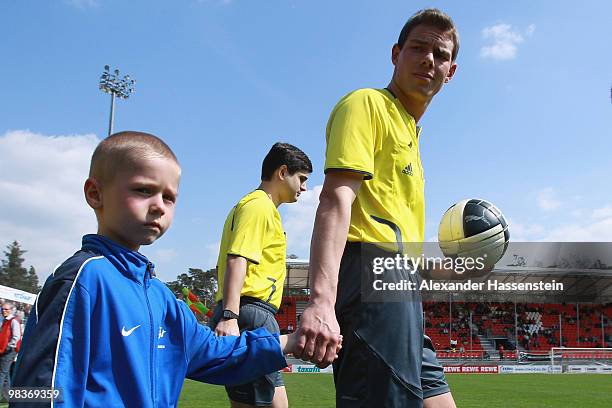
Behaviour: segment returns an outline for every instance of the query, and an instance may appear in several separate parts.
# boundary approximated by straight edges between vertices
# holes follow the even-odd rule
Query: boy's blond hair
[[[139,163],[144,159],[161,157],[170,159],[179,164],[175,155],[167,144],[158,137],[154,135],[142,132],[134,131],[122,131],[114,134],[102,140],[96,148],[92,156],[89,175],[102,183],[112,182],[116,174],[121,170],[133,168],[138,168]]]

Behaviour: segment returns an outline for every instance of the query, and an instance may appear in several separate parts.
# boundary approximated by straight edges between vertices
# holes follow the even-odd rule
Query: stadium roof
[[[521,298],[532,298],[536,301],[577,302],[600,303],[612,302],[612,270],[608,269],[581,268],[529,267],[502,266],[493,270],[490,274],[480,279],[483,280],[497,280],[503,283],[509,283],[513,282],[522,283],[553,282],[562,283],[565,289],[561,292],[537,293],[527,292],[516,292],[515,295]]]

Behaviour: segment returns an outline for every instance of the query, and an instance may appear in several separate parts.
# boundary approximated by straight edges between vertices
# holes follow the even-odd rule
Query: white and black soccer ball
[[[508,246],[509,240],[509,234],[508,225],[500,210],[488,201],[477,199],[466,199],[455,204],[448,209],[443,216],[438,229],[438,239],[441,250],[446,257],[455,258],[460,257],[465,258],[469,257],[473,258],[484,257],[488,266],[492,266],[502,258]]]

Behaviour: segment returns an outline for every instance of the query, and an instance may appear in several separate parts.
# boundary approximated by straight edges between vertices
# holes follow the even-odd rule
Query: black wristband
[[[227,320],[238,319],[239,317],[239,315],[228,309],[224,309],[222,313],[222,320]]]

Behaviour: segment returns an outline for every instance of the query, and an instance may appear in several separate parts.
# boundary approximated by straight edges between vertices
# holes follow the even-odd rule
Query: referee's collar
[[[385,87],[384,90],[385,90],[395,99],[399,101],[397,97],[394,93],[389,87]],[[422,128],[421,126],[417,125],[415,120],[416,134],[417,139],[419,138]],[[404,110],[414,121],[414,117],[407,112],[404,107]]]

